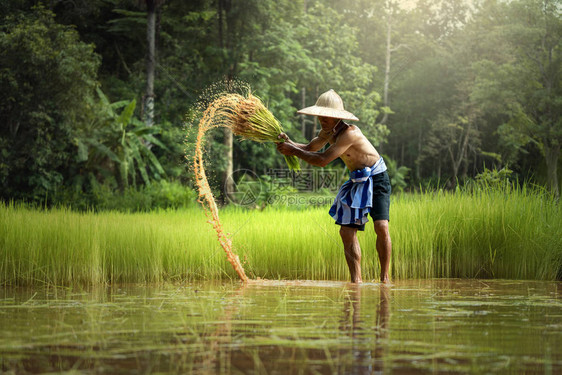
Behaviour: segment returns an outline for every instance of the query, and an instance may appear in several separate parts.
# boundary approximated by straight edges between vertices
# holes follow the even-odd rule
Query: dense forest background
[[[343,98],[347,109],[359,117],[358,125],[388,161],[397,190],[415,190],[421,187],[452,188],[478,178],[503,179],[543,186],[558,197],[560,184],[560,146],[562,142],[562,4],[556,0],[429,0],[407,1],[375,0],[142,0],[54,0],[50,1],[10,0],[0,8],[0,161],[1,199],[54,204],[67,203],[77,208],[116,207],[128,199],[138,208],[181,206],[193,201],[192,174],[185,156],[193,146],[193,127],[197,126],[196,104],[214,84],[245,81],[282,123],[290,137],[301,142],[311,139],[319,128],[313,118],[296,116],[296,109],[313,104],[319,94],[333,87]],[[260,175],[274,168],[287,168],[273,146],[235,140],[229,132],[218,128],[207,142],[208,169],[220,193],[223,178],[236,169],[249,169]],[[338,160],[331,166],[343,168]]]

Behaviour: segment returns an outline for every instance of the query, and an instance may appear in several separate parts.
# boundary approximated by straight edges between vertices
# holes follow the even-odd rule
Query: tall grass
[[[56,284],[122,282],[155,282],[179,280],[237,278],[219,246],[216,236],[202,211],[197,209],[128,214],[110,212],[102,213],[79,213],[63,208],[41,211],[12,204],[0,204],[0,284]],[[562,263],[562,214],[560,205],[547,196],[524,190],[509,191],[491,190],[472,193],[429,193],[393,197],[390,228],[393,245],[391,269],[393,278],[467,277],[552,280],[561,277]],[[249,276],[267,278],[348,280],[348,272],[338,231],[327,211],[327,207],[303,210],[269,207],[261,211],[229,207],[220,211],[224,229],[228,232]],[[365,280],[378,279],[379,269],[372,223],[368,223],[365,232],[359,234],[363,255],[363,272]]]
[[[394,244],[393,272],[396,277],[406,278],[453,277],[470,277],[554,280],[561,277],[562,265],[562,211],[559,204],[548,195],[523,189],[506,192],[499,190],[485,190],[468,193],[437,193],[405,198],[394,205],[396,226],[400,226],[401,230],[392,232]]]

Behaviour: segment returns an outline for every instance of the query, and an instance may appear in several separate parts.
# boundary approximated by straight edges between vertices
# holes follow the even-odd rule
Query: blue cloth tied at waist
[[[372,166],[350,172],[350,178],[341,186],[333,204],[330,209],[329,214],[335,219],[337,224],[343,225],[350,224],[362,225],[369,221],[368,215],[372,207],[373,187],[372,176],[382,173],[387,170],[385,163],[382,157]]]

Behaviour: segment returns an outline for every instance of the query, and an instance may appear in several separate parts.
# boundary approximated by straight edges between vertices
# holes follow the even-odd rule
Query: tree
[[[146,5],[147,13],[147,28],[146,26],[147,34],[146,78],[147,77],[146,81],[145,106],[145,117],[146,126],[151,127],[154,123],[154,82],[156,63],[156,13],[157,9],[165,0],[145,0],[142,2]]]
[[[93,50],[93,46],[81,42],[77,32],[71,28],[55,23],[54,14],[41,7],[37,7],[25,15],[9,16],[2,20],[2,31],[0,35],[0,86],[4,88],[0,92],[0,178],[2,186],[2,198],[43,199],[67,179],[74,163],[77,148],[75,128],[78,124],[86,122],[92,115],[97,73],[100,60]]]
[[[466,99],[466,94],[461,94],[461,83],[470,80],[466,75],[465,57],[460,55],[466,41],[461,38],[466,19],[467,9],[463,1],[419,0],[415,8],[398,10],[394,8],[391,21],[387,18],[387,31],[380,30],[378,34],[386,34],[386,41],[378,41],[379,45],[385,43],[387,54],[379,53],[387,58],[385,79],[380,85],[388,84],[388,97],[392,96],[392,108],[393,115],[388,117],[388,126],[391,131],[385,151],[402,164],[410,166],[414,171],[413,176],[418,182],[421,178],[440,176],[442,172],[452,171],[452,163],[443,164],[438,150],[446,146],[439,144],[442,140],[437,130],[442,122],[456,122],[458,116],[466,116],[459,112],[460,103]],[[397,48],[405,45],[408,48]]]
[[[385,5],[386,21],[386,31],[385,68],[383,94],[383,116],[379,123],[386,124],[390,110],[390,105],[389,90],[391,75],[391,55],[403,47],[408,47],[407,44],[400,44],[393,47],[392,42],[392,33],[393,23],[392,19],[394,14],[397,13],[397,4],[392,1],[388,1]]]
[[[360,120],[359,124],[367,136],[376,146],[385,141],[388,131],[386,126],[376,122],[379,112],[380,94],[373,88],[376,68],[373,64],[362,59],[359,41],[359,30],[349,24],[345,16],[333,8],[326,6],[322,2],[318,2],[308,8],[306,13],[295,27],[295,39],[302,51],[289,51],[294,56],[298,69],[288,73],[299,81],[298,87],[307,87],[309,106],[316,101],[318,94],[330,88],[334,88],[343,98],[346,106],[354,112]],[[299,97],[295,102],[302,104]]]
[[[157,14],[160,8],[165,2],[165,0],[138,0],[138,7],[146,7],[146,15],[144,19],[141,18],[139,12],[134,12],[123,9],[114,9],[115,12],[125,17],[111,21],[112,25],[110,29],[113,33],[121,34],[119,33],[129,34],[128,37],[133,38],[135,27],[139,24],[145,24],[146,45],[145,64],[145,73],[146,81],[145,92],[143,96],[143,112],[146,125],[149,127],[154,125],[154,119],[155,115],[154,108],[154,103],[155,93],[154,89],[156,66],[156,46],[157,24]]]
[[[437,163],[437,179],[441,180],[441,172],[443,165],[443,160],[449,160],[452,172],[452,186],[456,185],[461,168],[464,164],[461,175],[461,179],[466,179],[469,154],[469,150],[475,152],[479,151],[478,142],[479,144],[478,132],[475,126],[476,119],[473,117],[466,117],[455,114],[443,114],[438,117],[432,125],[429,133],[426,138],[426,142],[423,147],[419,160],[420,163],[427,162]]]
[[[559,196],[557,169],[562,141],[562,67],[562,21],[559,2],[550,0],[519,0],[506,4],[489,1],[487,11],[496,16],[496,25],[491,29],[496,44],[505,44],[508,48],[500,55],[492,54],[478,62],[475,66],[477,77],[476,87],[472,96],[474,101],[480,103],[490,111],[504,114],[509,119],[500,127],[500,135],[512,137],[514,133],[519,135],[522,144],[532,142],[538,147],[545,161],[547,169],[547,182],[554,195]]]

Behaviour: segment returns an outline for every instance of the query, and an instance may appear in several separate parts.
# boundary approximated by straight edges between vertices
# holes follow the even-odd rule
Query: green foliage
[[[188,208],[194,206],[196,198],[196,193],[192,189],[188,188],[177,182],[169,182],[165,180],[160,180],[149,185],[136,188],[130,187],[126,189],[121,193],[117,193],[112,189],[106,186],[101,186],[95,189],[93,193],[96,208],[100,210],[109,211],[132,212],[146,212],[161,209],[175,209]]]
[[[144,185],[150,185],[151,179],[159,180],[165,176],[165,171],[151,149],[156,146],[166,149],[165,145],[155,137],[161,131],[158,126],[147,127],[145,123],[135,118],[134,113],[136,105],[136,100],[110,103],[101,90],[97,90],[100,100],[99,105],[98,116],[92,124],[88,127],[77,141],[79,146],[79,161],[86,163],[90,162],[90,168],[98,168],[98,172],[102,173],[99,168],[106,169],[111,172],[119,183],[121,190],[126,188],[131,184],[134,188],[137,184],[137,174],[141,177]],[[92,151],[91,161],[89,155],[90,147]]]
[[[535,143],[541,152],[547,165],[549,185],[554,194],[558,196],[558,186],[557,167],[562,141],[562,68],[562,19],[560,15],[560,4],[556,1],[519,0],[508,4],[489,5],[491,9],[503,12],[492,29],[494,45],[505,44],[500,53],[496,53],[474,64],[477,79],[473,95],[475,102],[493,112],[502,114],[507,117],[500,135],[504,144],[513,145],[519,143],[519,150],[529,142]],[[512,152],[509,158],[515,159]]]
[[[100,60],[93,50],[93,46],[80,41],[78,33],[71,28],[57,24],[52,13],[39,6],[28,15],[2,18],[2,31],[0,35],[0,87],[0,116],[2,124],[0,128],[0,178],[2,186],[2,199],[13,198],[30,200],[41,199],[60,186],[72,171],[73,157],[77,151],[74,142],[76,126],[88,120],[92,115],[93,95],[98,67]]]
[[[557,119],[561,118],[556,98],[560,96],[560,33],[562,20],[555,1],[520,0],[510,2],[482,1],[472,10],[457,2],[445,6],[446,2],[435,0],[421,1],[411,15],[399,15],[400,20],[410,19],[410,26],[400,26],[407,38],[400,41],[409,47],[396,52],[408,68],[396,75],[391,107],[396,114],[390,117],[389,123],[391,144],[394,149],[393,156],[400,155],[407,165],[416,165],[415,178],[450,176],[454,180],[457,173],[475,175],[483,168],[508,163],[519,174],[528,176],[537,173],[528,166],[542,163],[540,156],[528,151],[538,146],[550,171],[557,170],[555,161],[559,153],[558,126]],[[471,125],[467,148],[459,154],[457,146],[462,144],[461,128],[454,137],[447,124],[459,124],[468,130],[466,126],[458,122],[459,118],[467,119]],[[490,154],[500,154],[501,160],[490,158]],[[557,176],[550,172],[550,179],[555,180]]]
[[[407,185],[406,181],[408,177],[408,173],[410,172],[410,168],[403,166],[398,167],[397,162],[386,156],[384,156],[384,160],[387,167],[387,172],[389,176],[393,193],[399,192],[403,192]]]
[[[487,169],[509,166],[515,175],[539,183],[548,183],[554,192],[558,184],[562,121],[560,7],[555,0],[477,1],[419,0],[416,7],[403,7],[404,3],[381,0],[324,0],[306,1],[277,0],[164,2],[157,8],[155,103],[155,129],[145,129],[137,122],[144,115],[141,94],[146,91],[146,12],[130,0],[94,0],[86,2],[49,2],[49,11],[29,0],[17,0],[5,5],[0,21],[0,123],[0,178],[2,199],[50,200],[62,191],[90,196],[98,184],[117,189],[139,188],[160,179],[191,180],[184,158],[184,114],[191,111],[198,97],[207,95],[209,86],[223,80],[233,88],[239,78],[251,86],[295,141],[306,142],[317,128],[312,119],[295,115],[299,107],[313,104],[320,93],[332,87],[341,94],[347,108],[360,118],[359,127],[376,147],[411,170],[410,185],[430,180],[453,186],[457,178],[469,180]],[[234,169],[247,168],[262,174],[266,169],[283,167],[284,161],[273,147],[234,140]],[[227,164],[222,128],[209,135],[207,146],[208,174],[219,187]],[[389,105],[382,108],[381,97],[384,88],[387,47],[390,51]],[[103,88],[105,99],[95,93],[95,87]],[[389,114],[383,126],[379,122],[383,114]],[[387,46],[387,31],[392,39]]]
[[[58,207],[66,207],[78,212],[93,211],[144,212],[171,209],[181,209],[195,206],[196,195],[195,191],[175,181],[160,180],[147,185],[134,187],[130,186],[122,191],[117,191],[108,183],[102,185],[94,184],[92,188],[85,192],[71,187],[63,187],[54,192],[52,198],[52,205]]]
[[[513,171],[506,167],[499,170],[495,169],[492,170],[486,169],[475,177],[475,181],[480,188],[501,189],[508,189],[511,185],[511,179]]]

